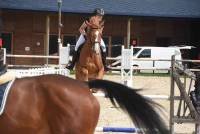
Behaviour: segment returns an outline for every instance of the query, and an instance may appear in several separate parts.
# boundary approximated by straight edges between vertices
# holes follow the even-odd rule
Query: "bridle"
[[[90,38],[90,42],[95,44],[92,46],[92,50],[97,54],[100,53],[101,37],[101,34],[99,30],[101,28],[97,27],[91,27],[90,31],[91,30],[96,30],[95,33],[96,37],[94,42],[92,39],[93,38]]]

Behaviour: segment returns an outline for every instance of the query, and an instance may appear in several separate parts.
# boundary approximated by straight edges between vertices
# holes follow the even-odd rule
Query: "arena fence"
[[[176,55],[173,55],[171,61],[172,66],[171,69],[171,82],[170,101],[170,122],[169,120],[170,132],[171,134],[175,134],[174,127],[175,123],[181,124],[184,123],[194,123],[195,125],[195,134],[200,134],[200,116],[193,105],[189,95],[191,90],[192,84],[192,82],[196,80],[195,74],[180,64],[179,65],[179,61],[176,61],[175,58]],[[180,92],[180,98],[178,108],[176,112],[175,110],[175,95],[174,97],[175,91],[175,84],[177,85],[178,89]],[[187,90],[186,85],[186,78],[190,78],[189,88]],[[180,73],[183,73],[184,77],[184,78],[182,81]],[[190,61],[192,60],[187,60],[187,62],[192,62]],[[192,61],[193,62],[200,62],[200,61]]]

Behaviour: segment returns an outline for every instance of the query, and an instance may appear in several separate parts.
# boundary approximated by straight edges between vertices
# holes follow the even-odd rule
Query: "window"
[[[108,47],[109,41],[109,37],[104,37],[106,36],[102,37],[103,40],[106,46],[106,52],[108,56]]]
[[[70,35],[64,35],[63,40],[63,46],[67,46],[67,44],[69,44],[73,46],[77,45],[76,44],[76,36]]]
[[[67,46],[67,44],[70,44],[70,55],[72,55],[75,48],[76,42],[76,36],[70,35],[64,35],[63,40],[63,46]]]
[[[115,36],[113,37],[112,38],[112,57],[115,57],[121,55],[121,48],[124,41],[124,38],[120,36]]]
[[[3,42],[2,42],[3,44],[3,48],[6,48],[6,53],[11,54],[12,42],[12,33],[2,33],[2,38]]]
[[[50,35],[49,40],[49,55],[57,55],[58,53],[58,36],[56,35]]]
[[[149,49],[144,49],[140,54],[138,57],[139,58],[150,58],[151,56],[151,50]]]
[[[105,37],[102,37],[103,40],[106,46],[107,47],[109,43],[109,37],[103,36]]]
[[[141,49],[142,48],[133,48],[133,56],[137,54]]]

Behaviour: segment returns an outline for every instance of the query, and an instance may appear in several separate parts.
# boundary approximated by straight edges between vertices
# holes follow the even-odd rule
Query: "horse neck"
[[[88,57],[90,57],[92,51],[91,48],[93,46],[89,45],[91,44],[89,40],[87,38],[81,50],[80,54],[80,58],[85,57],[83,58]]]
[[[95,53],[93,49],[94,45],[94,43],[92,43],[90,39],[87,39],[83,47],[82,53],[84,53],[84,58],[87,54],[88,56],[86,57],[94,57],[92,56],[97,55],[101,56],[101,52],[98,54]],[[100,46],[99,45],[99,47],[100,47]]]
[[[88,49],[88,51],[90,54],[94,54],[96,53],[92,50],[95,44],[94,45],[94,41],[93,43],[91,39],[91,34],[89,33],[87,38],[85,44],[86,49]],[[99,47],[100,47],[100,46],[99,45]]]
[[[86,49],[89,49],[87,50],[92,51],[92,49],[93,45],[94,45],[90,39],[92,37],[88,37],[86,40],[85,45]]]

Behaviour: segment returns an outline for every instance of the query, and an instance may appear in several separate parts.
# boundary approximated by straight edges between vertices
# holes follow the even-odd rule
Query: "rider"
[[[2,33],[3,25],[2,27],[3,23],[2,25],[1,15],[1,11],[0,14],[0,76],[6,72],[7,68],[5,64],[4,63],[4,57],[3,59],[4,55],[2,47],[3,43],[2,38]]]
[[[0,76],[6,72],[7,71],[7,67],[4,63],[4,52],[2,48],[2,43],[1,34],[0,36]]]
[[[68,64],[66,68],[71,70],[73,69],[75,64],[79,57],[80,53],[81,46],[83,45],[86,40],[85,36],[86,37],[87,35],[86,34],[87,24],[89,23],[93,24],[91,23],[101,24],[101,22],[103,22],[104,10],[102,9],[96,8],[98,9],[95,9],[92,15],[88,20],[84,21],[80,28],[79,27],[79,31],[81,34],[76,44],[75,48],[75,52],[73,54],[72,60],[70,64]],[[102,57],[102,61],[104,66],[104,70],[106,70],[107,72],[108,69],[106,65],[106,47],[104,42],[101,38],[101,45]]]

